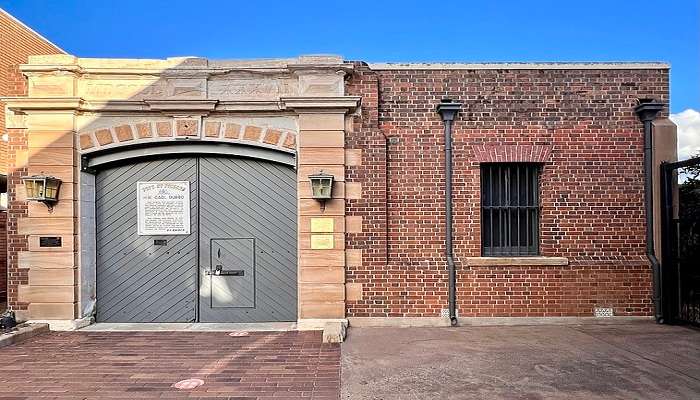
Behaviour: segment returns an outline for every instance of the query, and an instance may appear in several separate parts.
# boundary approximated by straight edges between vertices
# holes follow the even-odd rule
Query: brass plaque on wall
[[[331,234],[312,234],[310,242],[311,249],[334,249],[334,236]]]
[[[321,232],[326,233],[332,233],[334,228],[334,218],[318,217],[312,217],[310,220],[311,227],[311,232],[317,233]]]

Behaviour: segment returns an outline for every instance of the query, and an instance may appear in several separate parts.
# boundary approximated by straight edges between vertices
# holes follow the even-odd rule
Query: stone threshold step
[[[174,332],[172,331],[193,332],[234,332],[238,331],[259,332],[282,331],[290,331],[297,330],[297,326],[296,322],[278,322],[256,323],[112,323],[102,322],[89,325],[80,329],[80,331],[99,332],[132,332],[153,331]]]

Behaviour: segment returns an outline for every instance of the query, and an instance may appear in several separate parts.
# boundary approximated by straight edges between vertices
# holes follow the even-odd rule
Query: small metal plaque
[[[39,247],[61,247],[62,245],[62,238],[60,237],[40,237],[39,240]]]
[[[334,218],[316,217],[312,217],[310,220],[311,228],[311,232],[318,233],[322,232],[327,233],[332,233],[334,229]]]
[[[167,246],[167,240],[165,239],[154,239],[154,245],[159,246]]]
[[[334,236],[331,234],[312,234],[310,242],[311,249],[334,249]]]

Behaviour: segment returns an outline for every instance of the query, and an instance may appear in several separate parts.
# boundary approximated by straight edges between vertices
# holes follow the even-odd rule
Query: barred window
[[[482,256],[525,256],[538,255],[539,249],[539,165],[531,163],[496,163],[496,164],[481,164],[481,196],[482,212],[481,216]]]

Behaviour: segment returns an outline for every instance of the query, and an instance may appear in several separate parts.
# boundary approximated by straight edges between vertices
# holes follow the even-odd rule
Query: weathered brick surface
[[[18,234],[18,219],[28,216],[28,202],[18,199],[18,191],[12,191],[8,193],[7,230],[7,281],[8,307],[17,310],[25,310],[29,304],[18,302],[18,286],[28,284],[28,268],[19,268],[18,255],[21,251],[28,251],[28,235]],[[9,140],[8,145],[8,187],[22,185],[21,177],[27,175],[28,171],[22,160],[28,150],[26,130],[22,129],[8,129]]]
[[[21,96],[26,94],[26,79],[19,71],[18,64],[27,63],[29,55],[56,54],[63,52],[39,36],[27,29],[0,10],[0,47],[2,54],[0,58],[0,96]],[[8,203],[8,221],[7,230],[1,230],[0,235],[7,235],[7,274],[0,263],[0,276],[7,276],[7,287],[9,298],[9,305],[17,309],[22,309],[27,307],[16,302],[17,284],[26,284],[27,276],[27,270],[20,270],[17,266],[17,251],[27,250],[26,236],[16,234],[16,221],[19,216],[26,215],[26,204],[18,203],[15,198],[9,198]],[[26,139],[24,130],[12,129],[5,129],[5,104],[0,101],[0,135],[8,134],[8,143],[1,142],[4,149],[0,149],[0,170],[8,172],[8,187],[18,183],[22,175],[26,173],[26,169],[23,163],[25,158],[20,156],[18,165],[17,151],[26,151]],[[0,253],[0,258],[6,258],[5,253]],[[2,289],[0,289],[0,303],[2,300]],[[1,277],[0,285],[4,288]]]
[[[362,266],[348,266],[347,282],[362,284],[362,299],[347,302],[347,316],[437,316],[447,305],[447,270],[444,255],[444,158],[443,125],[434,107],[445,96],[465,104],[454,126],[454,163],[455,253],[458,265],[458,313],[464,316],[591,316],[594,306],[612,306],[616,315],[650,315],[651,272],[644,254],[643,166],[642,125],[632,111],[638,98],[652,97],[668,104],[668,72],[664,70],[411,70],[371,71],[360,63],[347,85],[348,94],[362,96],[362,112],[346,137],[346,148],[362,148],[362,165],[347,168],[346,181],[362,183],[363,198],[347,201],[348,216],[363,216],[363,233],[347,234],[347,249],[363,249]],[[491,146],[529,145],[551,148],[541,176],[541,255],[568,257],[569,266],[470,267],[459,261],[464,257],[480,256],[480,204],[479,157],[473,150]]]
[[[59,49],[19,24],[1,10],[0,12],[0,49],[2,49],[2,57],[0,57],[0,96],[16,96],[23,95],[25,88],[24,79],[16,67],[22,63],[26,63],[29,55],[53,54],[62,53]],[[4,103],[0,103],[0,134],[8,133],[5,128]],[[5,158],[3,157],[2,171],[6,169]]]
[[[8,145],[5,140],[0,139],[0,169],[4,174],[7,170],[7,159]],[[0,118],[3,118],[0,122],[3,126],[0,126],[0,136],[6,133],[4,118],[4,106],[1,102],[0,104],[3,108],[0,112]]]
[[[0,366],[0,384],[3,388],[3,395],[18,399],[66,398],[79,399],[185,398],[264,399],[338,399],[340,386],[340,344],[322,344],[321,332],[306,332],[255,333],[242,337],[230,337],[227,332],[192,333],[188,332],[126,332],[122,333],[68,332],[43,335],[22,343],[3,348],[3,362]],[[198,388],[187,390],[172,388],[173,383],[190,378],[201,379],[205,383]]]
[[[7,211],[0,211],[0,281],[0,303],[6,302],[7,298],[7,259],[6,255],[7,253]]]

